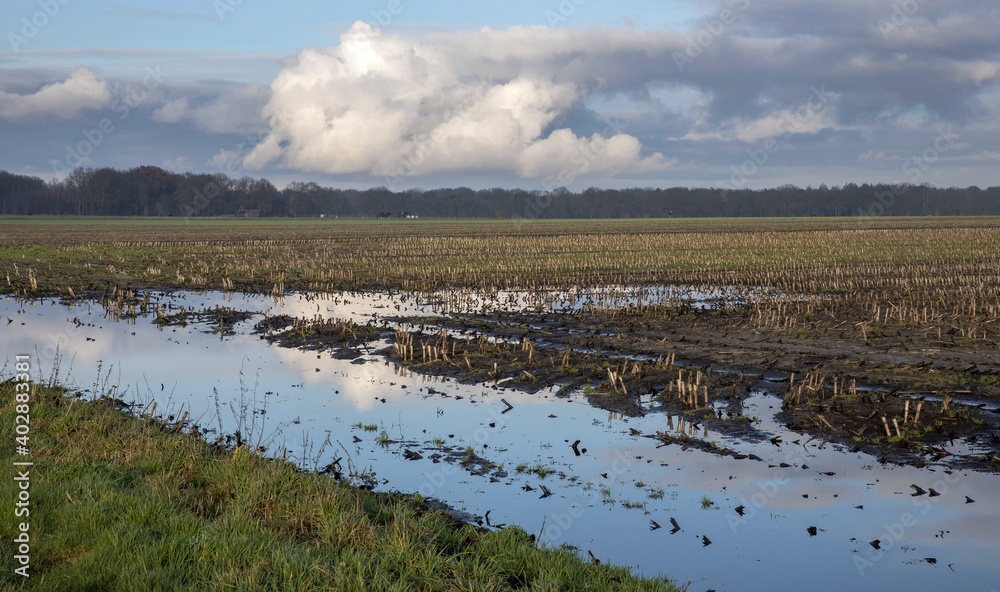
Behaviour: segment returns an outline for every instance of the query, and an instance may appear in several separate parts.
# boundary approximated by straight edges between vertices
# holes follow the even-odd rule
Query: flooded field
[[[151,413],[227,444],[246,443],[361,485],[439,500],[470,521],[492,528],[516,524],[551,545],[571,545],[584,557],[632,566],[637,573],[667,575],[695,590],[992,589],[1000,579],[1000,478],[988,458],[995,454],[998,400],[954,393],[952,405],[977,422],[975,433],[942,434],[935,442],[892,458],[868,446],[817,438],[815,428],[789,429],[802,420],[783,400],[802,381],[774,364],[753,364],[750,358],[704,361],[691,346],[677,348],[673,358],[642,353],[625,341],[611,352],[581,339],[616,335],[616,329],[565,322],[568,315],[669,303],[705,311],[724,311],[754,294],[668,286],[581,292],[370,292],[289,295],[279,298],[210,292],[146,292],[144,302],[123,308],[86,300],[0,300],[3,351],[34,354],[44,377],[52,375],[85,395],[118,398],[136,413]],[[474,344],[524,356],[566,356],[566,376],[585,371],[581,357],[600,354],[613,361],[612,375],[629,375],[628,386],[643,385],[638,375],[679,371],[713,386],[713,400],[687,409],[670,390],[630,392],[628,406],[620,404],[618,386],[603,400],[597,381],[545,380],[539,370],[528,370],[529,380],[490,370],[486,355],[476,358],[478,370],[460,348]],[[837,399],[837,388],[816,378],[814,393]],[[919,396],[925,418],[942,404],[931,395]],[[888,407],[881,388],[854,384]],[[444,333],[438,351],[419,339]],[[417,333],[417,352],[401,354],[401,346],[412,341]],[[715,396],[732,384],[732,397]]]

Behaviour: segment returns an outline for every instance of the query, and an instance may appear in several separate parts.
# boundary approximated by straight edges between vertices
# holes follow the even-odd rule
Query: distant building
[[[261,209],[252,209],[254,210],[239,208],[236,213],[236,217],[245,218],[260,218]]]

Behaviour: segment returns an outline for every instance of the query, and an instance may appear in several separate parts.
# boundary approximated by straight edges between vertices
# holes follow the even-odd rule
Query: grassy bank
[[[0,429],[7,475],[0,483],[4,511],[0,515],[5,544],[0,567],[0,584],[4,589],[72,590],[676,590],[668,581],[634,579],[625,568],[595,565],[566,550],[536,548],[528,535],[516,527],[488,533],[453,521],[443,513],[422,508],[402,497],[360,490],[322,475],[301,472],[289,463],[268,460],[244,448],[221,450],[191,435],[173,432],[102,402],[74,400],[64,390],[34,386],[30,404],[30,517],[14,517],[14,506],[19,490],[14,463],[26,458],[15,454],[15,385],[10,381],[0,384]],[[30,578],[17,576],[13,538],[22,520],[30,522]]]

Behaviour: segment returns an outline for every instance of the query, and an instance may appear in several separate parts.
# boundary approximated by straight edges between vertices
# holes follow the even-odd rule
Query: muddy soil
[[[175,313],[165,314],[160,310],[155,322],[159,327],[184,326],[191,324],[203,325],[202,330],[207,333],[229,336],[235,335],[235,326],[239,323],[252,318],[255,314],[245,311],[241,311],[231,308],[217,306],[198,311],[189,311],[182,308]]]
[[[740,430],[740,403],[759,376],[786,383],[786,387],[775,394],[783,398],[782,411],[776,418],[793,430],[864,451],[888,461],[920,465],[949,456],[941,445],[959,440],[993,449],[977,458],[963,459],[962,465],[995,472],[1000,466],[998,427],[1000,423],[1000,358],[996,348],[958,344],[946,334],[939,337],[917,327],[896,327],[861,335],[830,323],[815,322],[809,330],[776,330],[751,327],[737,314],[707,310],[688,310],[662,316],[500,313],[491,317],[435,318],[438,326],[516,343],[531,343],[542,359],[550,358],[546,368],[530,371],[542,383],[559,384],[564,389],[590,385],[595,391],[588,396],[593,405],[628,414],[656,411],[680,411],[695,422],[724,433],[754,437],[752,425]],[[663,389],[686,372],[704,374],[698,385],[709,392],[709,405],[692,404]],[[524,352],[511,353],[504,374],[507,387],[524,387]],[[603,375],[610,364],[620,376],[619,388],[610,388],[610,379]],[[643,407],[640,397],[649,394],[660,404]],[[569,351],[568,363],[556,369],[558,355]],[[422,364],[432,372],[441,372],[440,363]],[[968,404],[953,402],[955,396],[977,402]],[[501,361],[493,360],[499,370],[505,367]]]
[[[312,350],[330,350],[336,358],[352,360],[373,351],[370,342],[384,338],[393,332],[384,327],[372,325],[357,325],[352,322],[335,319],[327,321],[306,321],[287,315],[278,315],[263,319],[254,326],[254,333],[271,343],[275,343],[279,346]]]

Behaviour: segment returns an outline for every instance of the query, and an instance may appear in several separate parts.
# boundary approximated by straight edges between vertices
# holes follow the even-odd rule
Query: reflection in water
[[[773,420],[780,401],[762,389],[746,401],[744,414],[759,419],[757,427],[781,440],[746,443],[691,424],[682,417],[653,413],[641,418],[626,418],[590,407],[579,397],[559,398],[549,391],[530,394],[411,373],[370,352],[355,360],[337,360],[327,353],[271,347],[249,332],[255,320],[240,323],[235,336],[220,338],[195,325],[157,329],[151,314],[126,322],[110,322],[100,305],[83,302],[69,307],[50,300],[27,303],[0,301],[3,348],[10,363],[16,353],[31,353],[47,375],[58,360],[61,374],[77,388],[92,390],[99,371],[134,401],[155,402],[165,414],[183,407],[205,428],[236,429],[241,402],[275,439],[271,452],[285,452],[309,467],[324,466],[347,453],[358,468],[374,470],[380,487],[432,496],[481,517],[489,510],[491,524],[516,524],[554,544],[567,543],[602,559],[696,583],[690,589],[800,590],[887,589],[986,589],[1000,578],[995,558],[1000,554],[1000,479],[995,475],[879,464],[874,458],[786,431]],[[276,302],[268,298],[213,293],[158,296],[164,307],[201,309],[219,304],[259,314],[352,318],[361,323],[393,315],[439,314],[442,310],[555,305],[554,297],[512,292],[481,298],[472,292],[440,298],[411,294],[344,294],[330,297],[292,296]],[[761,458],[739,460],[677,445],[665,446],[643,435],[667,430],[686,433]],[[476,475],[460,462],[468,448],[491,465]],[[563,295],[560,306],[585,307],[595,296]],[[941,495],[912,497],[911,483]],[[420,454],[420,460],[405,460],[405,450]],[[452,453],[452,463],[433,455]]]

